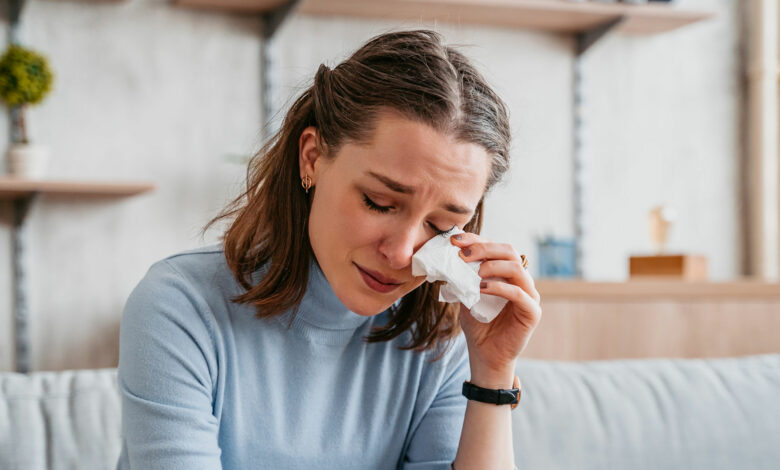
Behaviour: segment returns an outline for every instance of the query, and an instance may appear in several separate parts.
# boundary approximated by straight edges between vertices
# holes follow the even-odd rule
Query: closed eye
[[[363,200],[368,209],[380,213],[387,213],[394,207],[390,206],[383,206],[376,203],[372,200],[365,194],[363,194]],[[434,224],[430,223],[428,224],[435,233],[439,235],[446,233],[449,230],[442,230],[437,227]]]
[[[437,235],[441,235],[446,233],[449,230],[441,230],[431,223],[429,223],[430,227],[435,231]]]
[[[369,209],[381,213],[387,213],[393,206],[382,206],[377,204],[366,195],[364,193],[363,198],[364,202]]]

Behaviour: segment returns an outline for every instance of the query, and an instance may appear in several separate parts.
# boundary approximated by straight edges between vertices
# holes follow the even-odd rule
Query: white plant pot
[[[45,176],[48,165],[50,150],[48,146],[37,144],[13,144],[9,149],[7,153],[8,167],[9,176],[28,179],[41,179]]]

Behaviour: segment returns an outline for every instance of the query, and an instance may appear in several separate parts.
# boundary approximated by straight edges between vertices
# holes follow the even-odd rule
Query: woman
[[[514,364],[541,317],[538,291],[514,248],[479,237],[484,196],[507,169],[510,134],[505,106],[461,53],[443,45],[438,34],[425,30],[378,35],[332,71],[321,65],[311,86],[292,105],[277,136],[250,162],[246,191],[212,221],[232,219],[220,245],[181,253],[154,264],[128,299],[121,325],[119,379],[123,403],[123,448],[118,468],[164,469],[353,469],[513,468],[510,408],[463,397],[464,380],[489,391],[515,388]],[[427,241],[455,226],[468,232],[451,238],[465,261],[480,260],[481,292],[508,298],[508,304],[490,324],[478,323],[462,305],[438,303],[438,286],[411,275],[411,255]]]

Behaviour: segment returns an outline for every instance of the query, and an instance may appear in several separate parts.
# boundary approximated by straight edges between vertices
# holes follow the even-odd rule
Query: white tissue
[[[430,282],[439,281],[447,282],[440,290],[439,300],[443,302],[460,302],[469,309],[473,317],[483,323],[490,323],[506,305],[507,300],[497,296],[480,293],[480,284],[482,280],[478,274],[481,262],[465,262],[459,255],[460,248],[451,243],[450,236],[464,232],[457,227],[453,227],[450,231],[432,238],[413,255],[412,262],[412,275],[417,276],[426,275],[426,281]]]

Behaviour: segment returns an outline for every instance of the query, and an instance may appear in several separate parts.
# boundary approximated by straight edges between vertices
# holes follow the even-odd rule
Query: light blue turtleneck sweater
[[[270,319],[257,319],[251,306],[232,303],[228,299],[243,292],[228,269],[221,248],[215,246],[177,254],[154,264],[130,295],[122,317],[120,339],[119,382],[122,396],[123,446],[118,469],[290,469],[449,469],[457,450],[466,404],[459,390],[468,376],[468,359],[463,334],[440,361],[429,363],[434,351],[419,353],[397,349],[409,340],[409,333],[384,344],[362,342],[372,326],[387,322],[387,312],[369,318],[350,312],[337,298],[316,263],[312,264],[308,289],[290,329],[286,328],[292,312]]]

